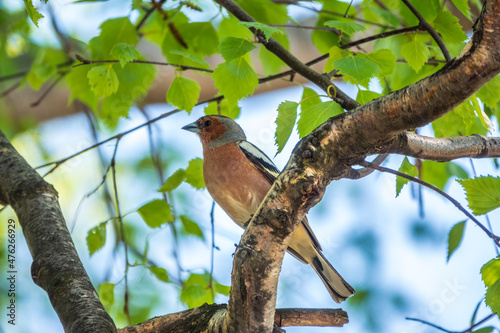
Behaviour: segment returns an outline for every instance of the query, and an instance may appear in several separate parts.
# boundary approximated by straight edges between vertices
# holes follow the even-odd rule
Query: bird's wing
[[[249,142],[241,140],[243,141],[237,141],[237,145],[242,151],[255,168],[260,171],[269,182],[271,185],[276,180],[280,173],[280,172],[273,162],[258,148]]]
[[[250,142],[241,140],[243,141],[237,141],[238,146],[250,161],[266,178],[272,185],[281,172],[278,169],[268,156],[264,153],[258,148]],[[313,243],[319,250],[321,250],[321,246],[310,226],[306,217],[305,217],[302,222],[307,232],[310,236]],[[297,254],[297,259],[300,255]]]

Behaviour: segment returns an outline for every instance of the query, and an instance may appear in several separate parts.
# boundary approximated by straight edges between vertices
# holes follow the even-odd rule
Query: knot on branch
[[[307,201],[312,198],[317,197],[320,193],[319,187],[318,187],[316,178],[310,177],[310,179],[306,179],[302,181],[303,182],[299,185],[300,191],[302,195],[302,201]]]

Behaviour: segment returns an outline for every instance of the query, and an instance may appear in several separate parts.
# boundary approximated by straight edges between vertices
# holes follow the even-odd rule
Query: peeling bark
[[[232,331],[228,329],[226,319],[227,304],[205,304],[199,307],[180,312],[152,318],[143,323],[119,329],[117,333],[141,333],[164,332],[172,333],[219,332],[223,333]],[[341,327],[349,321],[346,313],[340,309],[276,309],[274,321],[274,331],[281,331],[279,327],[305,326],[336,327]]]
[[[45,182],[41,176],[20,156],[0,130],[0,201],[11,205],[17,215],[33,259],[31,271],[34,282],[47,292],[53,307],[57,313],[66,332],[104,332],[115,332],[115,325],[100,303],[99,298],[78,256],[59,206],[57,193],[53,186]]]

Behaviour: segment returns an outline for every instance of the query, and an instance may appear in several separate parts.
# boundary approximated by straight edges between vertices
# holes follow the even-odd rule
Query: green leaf
[[[118,43],[111,49],[110,54],[112,57],[117,59],[122,67],[122,68],[131,61],[139,59],[141,55],[133,46],[125,43]]]
[[[170,282],[168,274],[166,270],[166,269],[160,267],[154,266],[147,266],[147,267],[156,278],[161,281],[166,282]]]
[[[253,36],[252,32],[242,25],[241,26],[240,21],[233,16],[229,16],[227,17],[223,17],[219,24],[218,31],[219,38],[228,37],[228,36],[242,38],[252,38]]]
[[[420,176],[421,179],[443,190],[445,186],[451,177],[455,176],[459,178],[463,178],[468,177],[467,173],[460,166],[455,163],[451,162],[441,163],[443,162],[427,161],[423,161],[422,164]]]
[[[493,314],[494,313],[500,313],[500,280],[497,280],[492,286],[488,287],[485,296],[485,302],[491,309]]]
[[[197,104],[201,89],[200,85],[195,81],[184,77],[178,76],[173,81],[167,93],[167,102],[173,105],[182,110],[186,110],[189,114],[196,104]]]
[[[380,23],[385,23],[395,28],[401,25],[401,20],[393,13],[391,11],[382,9],[372,5],[371,5],[366,8],[368,8],[376,15],[383,21]],[[365,19],[367,19],[366,16]]]
[[[451,229],[448,236],[448,248],[447,261],[449,261],[450,257],[459,246],[463,238],[465,227],[465,225],[466,221],[462,221],[454,225]]]
[[[187,216],[185,215],[181,215],[180,217],[185,234],[192,235],[193,235],[203,240],[205,239],[203,232],[197,223],[195,222]]]
[[[109,96],[113,94],[118,90],[119,82],[118,78],[115,71],[111,65],[104,65],[100,66],[96,66],[89,71],[87,75],[91,89],[95,94],[96,96],[103,97]]]
[[[204,110],[205,115],[221,115],[229,117],[235,120],[240,114],[241,110],[236,101],[229,101],[226,99],[221,100],[223,101],[210,102]]]
[[[486,176],[488,177],[480,177],[472,179],[458,180],[458,181],[466,191],[468,203],[475,215],[483,215],[499,207],[500,207],[500,177]]]
[[[427,61],[429,56],[429,50],[427,46],[422,42],[417,39],[415,34],[411,41],[405,44],[401,48],[401,53],[406,60],[408,64],[415,72],[419,72],[424,65]]]
[[[440,33],[442,38],[445,43],[460,44],[467,39],[467,35],[463,31],[461,26],[460,26],[458,18],[454,16],[451,12],[447,11],[442,11],[437,17],[432,24],[438,33]]]
[[[181,51],[177,50],[173,50],[169,52],[171,53],[170,54],[178,55],[182,57],[184,57],[195,63],[199,64],[203,66],[202,68],[210,68],[210,65],[206,61],[195,56],[186,52]]]
[[[185,181],[192,186],[197,189],[201,189],[206,187],[205,186],[203,175],[203,160],[200,158],[196,158],[191,160],[190,161],[187,168],[186,169],[186,179]]]
[[[184,283],[183,287],[181,291],[180,298],[189,308],[198,307],[205,303],[209,304],[213,303],[212,292],[209,284],[210,282],[210,278],[208,273],[202,274],[198,274],[192,273],[189,277]]]
[[[99,98],[96,95],[91,89],[87,76],[90,69],[87,65],[73,68],[66,76],[65,79],[70,89],[70,95],[68,101],[69,104],[73,102],[76,99],[80,100],[90,107],[94,112],[97,110],[97,106]]]
[[[498,93],[500,90],[500,76],[497,75],[479,90],[476,94],[477,97],[481,99],[484,104],[492,108],[495,108],[500,100],[500,94]]]
[[[335,20],[329,20],[324,23],[325,26],[335,28],[347,34],[354,34],[354,33],[366,30],[366,27],[362,25],[352,22],[347,22]]]
[[[485,327],[484,327],[480,329],[472,331],[471,333],[489,333],[493,332],[494,328],[495,327],[489,326]]]
[[[491,132],[493,129],[493,125],[491,121],[487,115],[481,108],[478,101],[474,93],[468,100],[472,105],[473,108],[481,123],[487,131]]]
[[[174,220],[172,214],[170,205],[164,200],[155,199],[140,207],[137,211],[141,216],[147,225],[152,228],[156,228],[161,226],[166,223],[173,222]]]
[[[452,2],[462,13],[468,19],[472,21],[470,10],[470,8],[468,4],[468,0],[452,0]]]
[[[217,33],[210,22],[187,22],[188,18],[183,13],[176,13],[170,22],[176,30],[168,29],[162,43],[162,52],[169,62],[178,64],[182,60],[182,65],[191,65],[196,66],[198,61],[193,62],[184,54],[189,54],[196,58],[201,59],[208,55],[211,55],[217,52],[217,47],[219,43]]]
[[[229,296],[230,290],[230,286],[226,286],[215,282],[215,289],[217,293],[222,294],[228,296]]]
[[[242,38],[229,37],[225,37],[220,40],[219,46],[219,50],[223,58],[228,62],[238,58],[242,56],[256,48],[252,43],[247,40]]]
[[[372,91],[366,90],[361,90],[361,88],[358,92],[356,99],[357,102],[361,104],[364,104],[369,102],[383,95]]]
[[[360,53],[356,56],[364,57],[372,61],[378,65],[381,69],[379,76],[386,76],[391,75],[394,71],[397,59],[394,55],[392,51],[387,49],[379,49],[381,50],[374,51],[366,54]]]
[[[100,32],[99,36],[93,38],[89,41],[89,45],[92,55],[93,60],[105,60],[109,59],[110,53],[114,46],[119,43],[124,43],[130,45],[136,45],[139,39],[137,32],[134,26],[130,21],[128,17],[121,17],[119,18],[110,19],[100,24]]]
[[[32,0],[24,0],[24,3],[29,16],[32,22],[38,27],[38,23],[40,19],[44,17],[43,15],[39,13],[37,9],[33,6]]]
[[[36,91],[52,77],[56,76],[57,73],[66,69],[62,67],[61,68],[60,64],[67,63],[69,59],[68,56],[59,50],[48,48],[41,48],[37,53],[35,60],[33,61],[27,74],[26,78],[31,87]]]
[[[178,169],[170,176],[167,179],[158,191],[161,192],[170,192],[177,188],[185,179],[186,178],[185,173],[186,173],[185,169]]]
[[[402,173],[406,174],[410,176],[417,177],[418,175],[418,171],[416,167],[412,164],[409,161],[407,157],[405,157],[398,171]],[[407,179],[399,176],[397,176],[396,179],[396,197],[398,197],[401,191],[405,184],[407,184],[410,180]]]
[[[321,103],[321,99],[316,91],[310,88],[304,87],[303,89],[303,93],[301,97],[300,105],[301,109],[305,109]]]
[[[130,109],[134,104],[136,100],[145,95],[150,87],[155,77],[156,71],[154,66],[149,64],[143,64],[136,66],[128,66],[124,68],[116,64],[112,67],[115,69],[120,84],[117,92],[109,97],[105,98],[98,113],[99,118],[105,122],[112,129],[117,125],[119,118],[127,116]]]
[[[329,57],[324,67],[323,72],[328,73],[332,71],[337,68],[334,67],[334,62],[339,59],[346,57],[350,55],[350,51],[343,50],[337,46],[334,46],[329,49],[328,54],[329,52]]]
[[[98,292],[100,301],[105,307],[109,307],[113,305],[114,303],[114,289],[115,285],[106,281],[99,286],[99,290]]]
[[[240,22],[240,24],[248,28],[252,27],[261,31],[265,36],[267,41],[271,38],[273,34],[277,33],[278,34],[285,34],[285,32],[283,29],[270,26],[269,25],[258,22]]]
[[[257,75],[252,68],[243,57],[241,57],[230,62],[225,62],[218,65],[213,74],[213,78],[215,82],[215,85],[224,96],[231,101],[235,101],[245,97],[253,93],[255,89],[259,84]]]
[[[356,56],[351,53],[348,56],[338,59],[333,62],[334,68],[344,75],[344,80],[346,75],[353,80],[357,84],[367,87],[371,78],[376,76],[382,71],[379,65],[373,61],[369,59],[364,57]]]
[[[327,102],[323,102],[306,108],[301,108],[300,118],[297,123],[297,129],[299,134],[301,138],[307,135],[320,125],[330,118],[343,112],[342,106],[341,108],[336,102],[331,101]]]
[[[482,279],[486,287],[490,287],[494,284],[500,280],[500,256],[496,256],[498,257],[492,259],[482,266],[481,270]]]
[[[89,255],[91,256],[105,245],[106,239],[106,222],[102,222],[104,223],[101,223],[95,227],[89,230],[86,238],[87,244],[87,246],[89,250]]]
[[[265,75],[267,76],[279,73],[282,68],[286,66],[284,62],[273,53],[268,50],[265,46],[261,44],[258,53],[258,57],[263,69]],[[274,37],[278,43],[279,43],[287,49],[289,48],[289,41],[287,35],[274,35]]]
[[[469,99],[462,103],[450,112],[444,116],[438,119],[432,123],[433,130],[436,137],[448,137],[460,135],[468,135],[473,134],[472,130],[472,126],[474,125],[476,118],[473,107]]]
[[[295,102],[289,101],[283,101],[278,107],[278,115],[275,122],[277,126],[275,136],[275,142],[278,148],[277,154],[282,151],[289,138],[291,134],[296,121],[297,115],[297,109],[299,104]]]

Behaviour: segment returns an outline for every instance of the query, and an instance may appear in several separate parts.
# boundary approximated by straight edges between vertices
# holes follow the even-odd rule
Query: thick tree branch
[[[447,62],[451,61],[452,58],[443,41],[434,29],[424,18],[411,3],[407,0],[402,0],[403,2],[418,19],[420,23],[421,26],[429,33],[436,42],[441,50],[443,54],[443,55]]]
[[[94,288],[78,256],[58,203],[58,195],[54,188],[40,177],[17,152],[1,131],[0,134],[0,201],[10,204],[16,213],[29,247],[33,260],[31,271],[34,282],[47,292],[53,307],[57,313],[66,332],[115,332],[114,323],[104,309]]]
[[[228,322],[239,326],[229,326],[234,332],[272,332],[277,282],[282,259],[292,234],[309,209],[320,201],[328,184],[351,173],[351,166],[362,161],[366,156],[382,152],[395,141],[402,132],[428,124],[453,109],[500,72],[500,0],[490,0],[485,2],[482,13],[472,37],[462,54],[433,75],[402,89],[372,101],[349,112],[329,119],[298,143],[286,167],[274,184],[246,229],[234,257],[230,301],[228,307]],[[247,317],[242,320],[236,316],[242,314]],[[217,0],[225,5],[233,2]]]
[[[474,135],[461,137],[437,138],[427,137],[412,133],[404,132],[395,138],[395,141],[388,147],[386,152],[400,154],[422,159],[438,161],[442,162],[449,161],[460,158],[483,158],[500,157],[500,138],[496,137],[487,137],[480,135]]]
[[[260,30],[250,27],[249,29],[252,31],[263,45],[299,74],[317,85],[326,92],[328,92],[328,87],[334,85],[328,77],[317,72],[302,62],[282,46],[282,45],[272,38],[266,39],[265,35]],[[213,0],[217,3],[225,8],[238,19],[243,22],[255,22],[255,20],[235,3],[231,0]],[[358,103],[347,95],[337,87],[335,87],[336,93],[339,103],[345,110],[350,110],[360,105]]]
[[[178,333],[207,332],[219,332],[223,329],[226,330],[225,322],[227,306],[224,304],[205,304],[199,307],[159,317],[155,317],[143,323],[119,329],[117,333],[144,333],[161,332]],[[332,327],[341,327],[348,322],[347,313],[340,309],[277,309],[274,320],[275,330],[280,327],[305,326]]]

